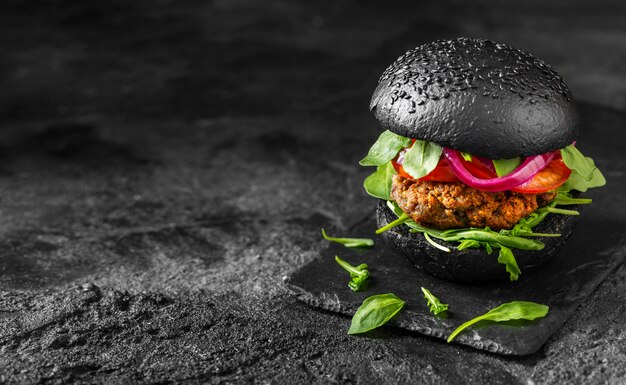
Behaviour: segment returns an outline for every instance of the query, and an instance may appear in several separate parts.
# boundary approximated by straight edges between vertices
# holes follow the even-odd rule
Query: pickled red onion
[[[493,192],[509,190],[522,184],[529,180],[536,174],[547,166],[556,155],[556,151],[551,152],[526,158],[519,167],[509,174],[500,178],[484,179],[478,178],[471,174],[464,166],[456,150],[448,148],[444,148],[443,153],[455,175],[463,182],[471,187],[484,191]]]

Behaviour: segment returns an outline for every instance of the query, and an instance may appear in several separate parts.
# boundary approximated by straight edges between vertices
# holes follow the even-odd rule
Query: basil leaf
[[[532,302],[522,301],[513,301],[499,306],[482,315],[472,319],[464,323],[451,333],[446,342],[451,342],[462,330],[480,321],[488,321],[501,322],[515,320],[532,320],[546,316],[549,310],[549,307],[545,305]]]
[[[428,175],[437,165],[441,157],[443,149],[436,144],[421,140],[416,140],[412,147],[404,154],[404,159],[402,165],[405,171],[410,174],[413,178],[417,179]]]
[[[387,130],[382,133],[374,144],[370,149],[366,157],[365,157],[358,163],[362,166],[381,166],[393,159],[402,148],[410,146],[411,142],[410,138],[403,137]]]
[[[371,196],[385,200],[389,200],[391,191],[392,181],[392,176],[396,173],[390,161],[382,166],[378,166],[376,172],[373,173],[366,178],[363,185],[367,193]]]
[[[375,242],[371,239],[365,238],[341,238],[331,237],[327,235],[324,229],[321,230],[324,239],[328,241],[335,242],[343,245],[350,248],[354,248],[373,247]]]
[[[514,157],[516,158],[506,159],[492,160],[494,166],[496,170],[497,177],[502,177],[509,174],[516,169],[517,169],[522,162],[522,157]]]
[[[512,251],[507,247],[501,245],[497,262],[505,265],[506,269],[510,276],[510,281],[517,281],[521,272],[518,266],[515,258]]]
[[[431,313],[438,315],[438,314],[448,310],[449,305],[441,303],[439,299],[432,294],[427,288],[421,287],[423,293],[429,307]]]
[[[348,282],[348,287],[355,292],[360,290],[367,279],[369,277],[368,266],[367,264],[361,264],[355,267],[351,265],[347,262],[341,259],[337,256],[335,256],[336,262],[345,270],[350,274],[351,279],[349,283]]]
[[[560,150],[563,161],[566,165],[569,168],[576,172],[587,181],[591,180],[593,172],[596,168],[592,158],[585,157],[574,145],[570,145]]]
[[[391,293],[369,296],[357,310],[352,319],[351,325],[347,334],[357,334],[369,331],[384,325],[404,307],[406,302]]]

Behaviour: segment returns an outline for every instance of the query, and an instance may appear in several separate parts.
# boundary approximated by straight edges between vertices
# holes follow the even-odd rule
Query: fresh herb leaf
[[[402,213],[397,219],[380,228],[375,231],[376,234],[380,234],[404,223],[406,223],[411,220],[408,214],[404,213]]]
[[[385,200],[389,200],[390,198],[392,182],[392,176],[396,173],[391,162],[385,164],[377,167],[377,170],[366,178],[363,185],[367,193],[371,196]]]
[[[441,303],[439,299],[431,293],[427,288],[421,287],[423,293],[429,307],[431,313],[437,315],[443,312],[448,310],[449,305]]]
[[[432,239],[427,232],[424,232],[423,234],[427,242],[433,246],[434,247],[445,252],[451,253],[450,252],[452,251],[450,249],[437,243],[434,241]]]
[[[499,306],[482,315],[472,319],[464,323],[451,333],[446,342],[451,342],[458,334],[466,328],[480,321],[489,321],[500,322],[523,319],[526,320],[532,320],[543,317],[548,313],[549,307],[545,305],[532,302],[522,301],[513,301]]]
[[[369,296],[357,310],[352,319],[351,325],[347,334],[357,334],[369,331],[384,325],[404,307],[406,302],[391,293]]]
[[[606,184],[606,180],[600,171],[596,166],[592,158],[586,157],[573,145],[570,145],[560,150],[562,158],[567,167],[573,170],[568,180],[558,189],[562,191],[577,190],[583,192],[587,191],[587,189],[602,186]]]
[[[584,198],[573,198],[570,193],[562,192],[558,192],[556,197],[553,201],[557,205],[573,205],[588,204],[592,203],[592,199]]]
[[[513,171],[519,167],[522,162],[522,157],[514,157],[516,158],[494,160],[492,161],[494,165],[498,177],[502,177],[509,174]]]
[[[435,169],[441,157],[443,149],[439,146],[431,142],[420,140],[416,140],[412,146],[404,155],[404,159],[402,165],[405,171],[414,178],[420,178],[425,176]]]
[[[324,229],[321,230],[324,239],[328,241],[335,242],[343,245],[350,248],[356,248],[373,247],[375,242],[371,239],[365,238],[343,238],[331,237],[327,235]]]
[[[566,182],[557,189],[560,191],[568,191],[575,190],[585,192],[590,188],[600,187],[605,185],[606,181],[603,175],[597,167],[593,172],[590,180],[587,180],[576,171],[574,169]]]
[[[537,212],[541,213],[545,212],[564,215],[565,215],[577,216],[581,214],[578,211],[574,210],[562,209],[548,206],[537,209]]]
[[[568,168],[575,171],[582,177],[587,181],[591,180],[593,172],[596,168],[596,167],[592,158],[586,157],[573,145],[570,145],[560,150],[563,161]]]
[[[467,228],[444,230],[431,229],[420,225],[410,219],[407,214],[403,212],[395,202],[391,202],[387,204],[399,218],[395,221],[377,230],[377,234],[381,233],[391,228],[403,223],[417,232],[426,233],[430,236],[448,242],[461,242],[465,240],[474,240],[483,243],[488,243],[492,246],[497,246],[502,245],[507,247],[525,250],[542,250],[545,245],[541,242],[524,238],[507,233],[500,233],[493,231],[488,228],[483,229],[477,228]]]
[[[510,281],[517,281],[521,272],[518,266],[515,258],[512,251],[507,247],[501,245],[497,262],[505,265],[506,269],[510,276]]]
[[[393,159],[402,148],[410,146],[411,142],[410,138],[403,137],[387,130],[382,133],[374,144],[370,149],[366,157],[362,159],[359,163],[362,166],[381,166]]]
[[[471,154],[465,152],[461,152],[461,157],[462,155],[463,159],[469,162],[473,161],[472,160],[472,158]]]
[[[464,240],[460,242],[461,243],[457,246],[457,250],[463,250],[469,248],[477,248],[481,246],[480,242],[479,242],[475,240]]]
[[[368,265],[366,264],[361,264],[355,267],[351,265],[347,262],[341,259],[337,256],[335,256],[336,262],[345,270],[350,274],[351,279],[348,285],[350,289],[356,292],[360,290],[365,282],[369,276]]]
[[[546,246],[542,242],[526,238],[526,236],[560,236],[560,234],[545,234],[532,232],[532,228],[542,221],[551,210],[564,211],[549,206],[557,205],[554,201],[544,209],[549,211],[539,211],[523,219],[511,230],[492,231],[488,227],[483,229],[477,228],[467,228],[443,230],[431,229],[420,225],[415,222],[394,202],[388,200],[387,205],[396,215],[398,219],[379,229],[375,232],[378,234],[398,225],[405,224],[414,232],[422,233],[430,244],[445,251],[450,249],[434,242],[431,238],[435,238],[448,242],[459,242],[458,250],[473,248],[484,247],[487,253],[491,254],[494,248],[499,249],[498,262],[504,265],[512,281],[517,280],[521,272],[511,249],[532,250],[541,250]],[[563,210],[569,212],[572,210]]]

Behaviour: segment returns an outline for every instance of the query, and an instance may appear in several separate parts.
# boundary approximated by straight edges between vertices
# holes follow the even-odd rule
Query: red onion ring
[[[526,158],[519,167],[509,174],[500,178],[484,179],[478,178],[471,174],[463,165],[457,152],[454,149],[444,148],[443,153],[447,160],[452,170],[458,178],[466,184],[472,187],[483,191],[494,192],[509,190],[522,184],[529,180],[536,174],[547,166],[554,157],[556,152],[551,152]]]
[[[493,163],[491,159],[486,158],[474,155],[471,156],[477,159],[486,167],[495,174],[496,174],[496,170]]]

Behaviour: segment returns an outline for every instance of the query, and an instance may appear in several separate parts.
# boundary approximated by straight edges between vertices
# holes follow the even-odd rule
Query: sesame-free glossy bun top
[[[420,46],[407,52],[395,61],[383,74],[373,95],[370,106],[383,128],[404,136],[430,141],[443,146],[493,159],[498,159],[536,155],[567,146],[576,139],[579,119],[570,91],[564,81],[549,65],[530,54],[507,45],[481,39],[460,38],[454,40],[438,41]]]

